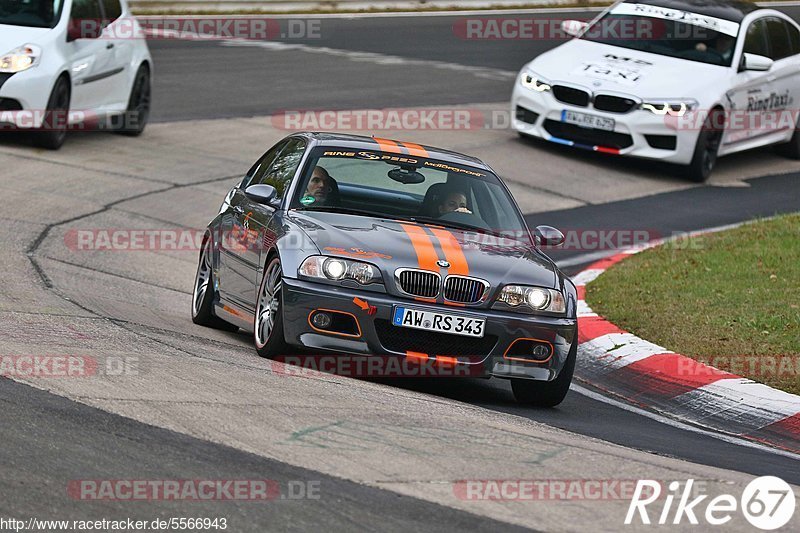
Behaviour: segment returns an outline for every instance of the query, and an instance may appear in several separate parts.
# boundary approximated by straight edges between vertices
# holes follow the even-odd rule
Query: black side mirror
[[[277,197],[277,191],[273,186],[265,184],[256,184],[248,187],[243,193],[251,200],[257,203],[267,205],[274,207],[274,202]]]
[[[535,228],[534,235],[537,245],[542,246],[558,246],[564,243],[565,237],[563,233],[557,229],[546,225],[540,225]]]

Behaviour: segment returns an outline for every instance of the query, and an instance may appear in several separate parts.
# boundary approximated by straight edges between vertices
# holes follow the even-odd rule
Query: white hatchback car
[[[151,95],[152,60],[143,33],[123,0],[0,0],[0,120],[0,124],[35,130],[34,139],[38,146],[56,150],[63,144],[68,128],[77,124],[97,121],[105,127],[131,135],[138,135],[143,131],[149,115]]]
[[[797,129],[800,98],[800,28],[791,18],[776,10],[758,8],[755,4],[741,0],[627,0],[610,7],[589,24],[566,20],[561,27],[575,38],[541,55],[523,67],[516,82],[512,98],[513,127],[523,136],[534,136],[553,142],[595,151],[646,158],[685,166],[685,175],[698,183],[706,180],[719,156],[766,145],[781,145],[779,150],[789,157],[800,158],[800,136]]]

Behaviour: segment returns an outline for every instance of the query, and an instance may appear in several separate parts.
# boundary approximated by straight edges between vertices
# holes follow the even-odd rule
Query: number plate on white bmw
[[[615,126],[615,120],[599,116],[571,111],[569,110],[562,110],[562,122],[578,125],[582,127],[599,129],[607,131],[613,131]]]
[[[396,306],[393,315],[393,324],[396,326],[475,337],[483,337],[484,333],[485,319],[467,317]]]

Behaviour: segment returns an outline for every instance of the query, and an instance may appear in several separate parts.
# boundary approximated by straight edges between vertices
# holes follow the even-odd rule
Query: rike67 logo
[[[692,478],[683,483],[674,480],[667,485],[668,493],[662,494],[662,483],[654,480],[638,480],[624,523],[628,525],[640,522],[647,525],[655,523],[661,525],[669,524],[678,525],[687,522],[693,525],[699,525],[703,519],[705,524],[717,526],[727,524],[740,512],[751,525],[761,530],[771,531],[785,526],[792,518],[795,508],[795,495],[790,485],[778,477],[766,476],[754,479],[746,486],[739,499],[730,494],[721,494],[710,499],[708,494],[697,495]]]

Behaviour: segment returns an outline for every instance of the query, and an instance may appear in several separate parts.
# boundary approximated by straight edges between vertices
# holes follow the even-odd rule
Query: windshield
[[[355,151],[351,149],[324,147],[313,151],[300,186],[296,192],[291,204],[293,208],[309,211],[319,210],[439,224],[443,226],[510,235],[526,235],[527,229],[512,198],[496,176],[484,170],[422,157],[375,151]]]
[[[31,27],[50,28],[55,27],[60,17],[61,11],[63,7],[63,0],[0,0],[0,24]]]
[[[592,25],[581,35],[582,39],[603,43],[615,46],[715,65],[730,66],[739,29],[739,24],[731,21],[694,13],[645,4],[623,3],[618,5]]]

